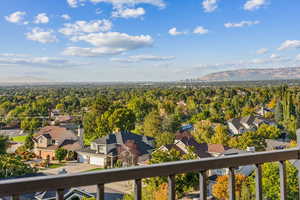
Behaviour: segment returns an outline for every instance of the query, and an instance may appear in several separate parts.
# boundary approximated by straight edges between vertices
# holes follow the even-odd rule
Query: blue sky
[[[4,0],[0,8],[0,79],[4,80],[25,77],[31,77],[44,80],[59,81],[161,81],[180,80],[188,78],[195,78],[213,72],[236,69],[257,68],[300,67],[300,23],[299,0],[175,0],[23,0]]]

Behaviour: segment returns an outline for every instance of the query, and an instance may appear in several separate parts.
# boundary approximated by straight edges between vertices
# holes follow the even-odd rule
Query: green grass
[[[62,167],[66,165],[63,163],[52,163],[47,167],[51,169]]]
[[[26,135],[24,136],[17,136],[12,138],[12,141],[20,143],[25,143],[25,140],[27,136]]]
[[[91,169],[83,172],[88,172],[97,171],[104,170],[104,168],[96,168],[92,169]]]

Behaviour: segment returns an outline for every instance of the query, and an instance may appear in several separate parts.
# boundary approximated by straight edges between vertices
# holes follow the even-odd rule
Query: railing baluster
[[[207,200],[207,183],[206,185],[207,180],[207,176],[206,171],[200,171],[199,176],[199,186],[200,196],[200,200]]]
[[[256,164],[255,167],[255,174],[256,190],[256,200],[262,200],[262,173],[261,164]]]
[[[229,168],[229,186],[228,184],[229,192],[229,200],[233,200],[237,199],[235,197],[235,175],[234,168]]]
[[[168,200],[175,200],[176,196],[175,185],[175,175],[169,175],[168,178]]]
[[[97,187],[97,200],[104,200],[104,193],[105,195],[104,188],[104,184],[98,184]]]
[[[64,200],[64,189],[57,189],[56,194],[56,200]]]
[[[135,198],[133,199],[137,200],[141,200],[142,198],[142,184],[141,179],[136,179],[134,182],[134,188],[135,192],[134,190],[135,195],[134,193]]]
[[[280,194],[281,200],[285,200],[287,199],[287,195],[286,191],[287,193],[286,177],[286,166],[285,161],[279,161],[279,165],[280,181]]]

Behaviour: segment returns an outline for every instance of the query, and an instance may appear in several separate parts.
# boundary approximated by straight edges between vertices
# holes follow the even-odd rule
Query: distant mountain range
[[[300,67],[292,67],[290,68],[277,68],[255,69],[245,69],[226,71],[218,72],[209,74],[196,79],[198,81],[214,82],[217,81],[246,81],[267,80],[274,80],[295,79],[300,79]]]

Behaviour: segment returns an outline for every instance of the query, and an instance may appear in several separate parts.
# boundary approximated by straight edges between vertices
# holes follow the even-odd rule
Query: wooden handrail
[[[214,158],[206,158],[197,160],[181,161],[158,164],[146,166],[112,169],[95,172],[90,172],[75,174],[71,174],[48,176],[42,177],[24,178],[0,181],[0,196],[5,196],[18,195],[42,191],[50,190],[54,191],[58,189],[92,185],[96,185],[129,180],[135,180],[152,177],[161,176],[168,176],[182,173],[203,171],[211,169],[230,168],[247,165],[252,165],[278,161],[299,159],[300,150],[296,147],[295,149],[281,150],[266,152],[248,153],[239,155],[225,156]]]

